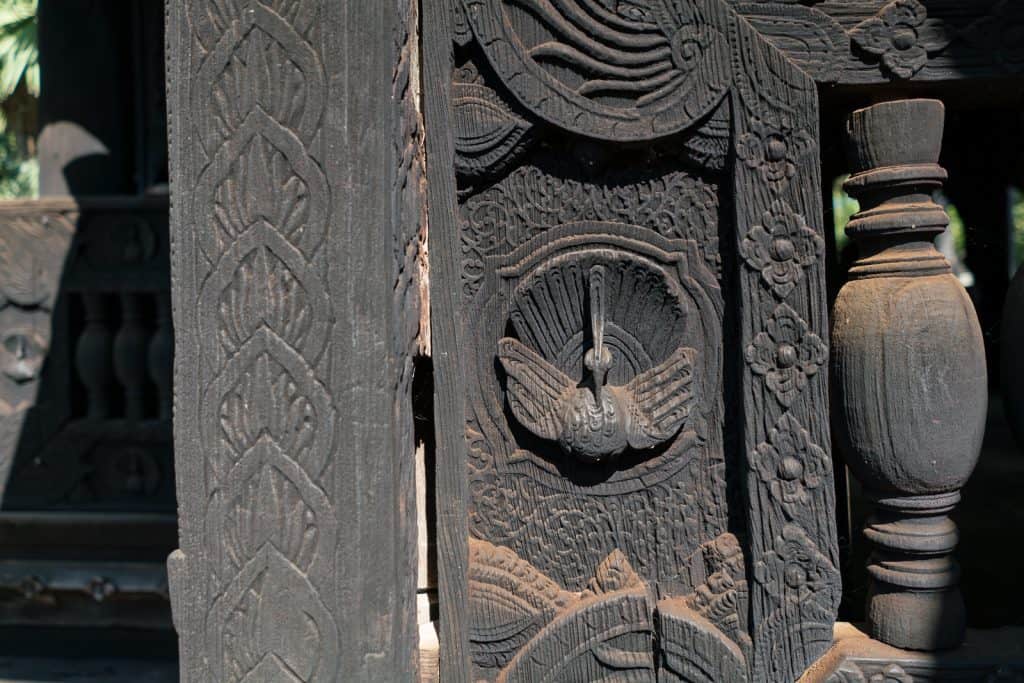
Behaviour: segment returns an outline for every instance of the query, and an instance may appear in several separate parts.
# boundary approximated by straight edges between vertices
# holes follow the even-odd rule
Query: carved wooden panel
[[[30,409],[35,406],[44,362],[49,352],[52,334],[51,317],[57,300],[58,286],[74,229],[74,217],[55,210],[44,214],[25,202],[1,208],[0,225],[0,500],[2,500],[14,459]]]
[[[415,563],[410,352],[418,318],[412,265],[418,241],[418,130],[411,106],[411,3],[325,3],[318,0],[190,1],[168,4],[172,149],[174,317],[176,330],[175,431],[182,545],[169,562],[176,625],[181,636],[183,680],[221,683],[251,681],[411,680],[415,672]]]
[[[740,681],[793,681],[829,646],[840,593],[827,410],[827,318],[817,136],[817,59],[781,34],[771,12],[809,13],[804,5],[738,4],[715,0],[459,0],[425,5],[424,37],[435,357],[438,361],[442,677],[447,681]],[[846,39],[841,29],[820,32],[824,54]]]

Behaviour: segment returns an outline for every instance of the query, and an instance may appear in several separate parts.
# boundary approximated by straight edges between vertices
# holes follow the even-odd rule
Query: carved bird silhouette
[[[607,386],[606,379],[615,359],[604,343],[605,314],[604,267],[596,264],[589,271],[590,311],[593,346],[583,355],[587,376],[579,383],[517,339],[505,337],[498,343],[498,357],[508,376],[507,399],[513,414],[522,425],[540,438],[555,441],[566,451],[584,462],[595,463],[613,459],[628,447],[638,450],[652,448],[674,436],[689,416],[692,399],[693,361],[697,351],[680,345],[664,362],[639,374],[623,386]]]

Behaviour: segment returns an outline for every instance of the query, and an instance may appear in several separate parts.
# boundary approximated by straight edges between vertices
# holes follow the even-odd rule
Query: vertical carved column
[[[110,328],[110,307],[103,293],[90,292],[82,294],[82,301],[84,306],[85,324],[76,346],[76,368],[87,394],[87,417],[95,419],[107,417],[111,410],[111,388],[113,381],[113,369],[112,356],[113,334]]]
[[[172,604],[181,650],[182,680],[190,683],[412,681],[416,678],[414,446],[410,390],[418,308],[414,278],[419,228],[417,118],[412,106],[416,46],[408,30],[415,25],[414,3],[370,2],[183,0],[167,3],[172,205],[172,282],[175,332],[174,423],[180,545],[168,561]]]
[[[113,344],[114,357],[113,361],[115,374],[124,392],[125,406],[125,416],[132,420],[139,420],[143,418],[145,410],[145,387],[147,374],[146,361],[148,336],[142,322],[144,300],[143,295],[137,292],[124,292],[119,297],[121,308],[121,324],[115,336]]]
[[[834,308],[833,351],[837,426],[849,464],[878,506],[864,533],[874,547],[868,566],[871,581],[867,614],[871,636],[893,646],[914,649],[943,649],[960,644],[965,628],[965,610],[958,586],[958,567],[952,553],[957,542],[957,527],[948,517],[976,463],[983,433],[987,403],[985,354],[980,330],[970,299],[931,240],[948,226],[948,216],[930,197],[947,176],[938,162],[944,118],[943,104],[932,99],[889,102],[855,112],[847,125],[853,170],[845,188],[861,202],[862,210],[850,221],[846,232],[861,250]]]

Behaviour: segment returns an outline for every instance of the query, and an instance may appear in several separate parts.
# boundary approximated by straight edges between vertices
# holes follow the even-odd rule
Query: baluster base
[[[958,529],[948,515],[961,498],[958,491],[948,493],[890,498],[873,496],[875,511],[863,533],[874,549],[867,566],[871,582],[867,606],[868,631],[871,636],[896,647],[918,650],[952,649],[962,642],[966,626],[965,606],[959,588],[959,566],[952,554],[959,540]]]

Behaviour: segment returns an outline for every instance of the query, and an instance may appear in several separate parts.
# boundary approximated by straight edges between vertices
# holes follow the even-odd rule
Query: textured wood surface
[[[889,82],[941,82],[983,77],[1018,77],[1024,67],[1024,56],[1019,37],[1024,21],[1024,10],[1018,1],[1010,0],[826,0],[815,3],[778,2],[736,2],[737,9],[765,36],[819,82],[849,85],[877,85]]]
[[[430,261],[431,338],[435,386],[434,419],[436,439],[436,473],[438,581],[440,664],[440,680],[455,683],[469,683],[467,608],[468,550],[466,510],[468,485],[465,475],[466,447],[462,428],[465,412],[465,389],[463,347],[463,312],[459,274],[461,249],[455,201],[455,145],[450,85],[452,65],[451,53],[453,0],[422,2],[423,106],[426,135],[428,229]]]
[[[193,0],[168,4],[169,101],[172,121],[173,281],[176,340],[175,427],[181,547],[168,560],[175,619],[181,642],[182,679],[192,682],[266,681],[415,680],[416,671],[414,455],[412,437],[410,353],[418,325],[414,264],[419,234],[418,126],[413,106],[415,14],[411,3],[326,3],[310,0],[234,3]]]
[[[849,465],[877,505],[864,533],[874,550],[869,560],[868,628],[873,637],[893,646],[919,650],[944,650],[961,644],[966,626],[965,608],[958,588],[959,568],[951,554],[959,538],[956,526],[948,517],[977,462],[984,432],[987,406],[987,376],[981,328],[968,295],[932,242],[949,224],[945,211],[930,198],[947,175],[938,165],[945,109],[939,100],[891,101],[852,113],[848,126],[853,174],[845,185],[863,209],[850,220],[846,231],[862,248],[834,305],[833,353],[837,430]]]
[[[826,392],[827,324],[817,131],[817,54],[799,54],[768,23],[752,21],[745,12],[801,13],[806,7],[792,3],[729,4],[715,0],[611,4],[594,0],[463,0],[448,7],[432,2],[424,15],[425,69],[435,371],[439,380],[437,402],[442,680],[594,680],[617,674],[632,680],[793,680],[829,646],[840,592]],[[846,34],[839,29],[826,36],[841,44]]]

